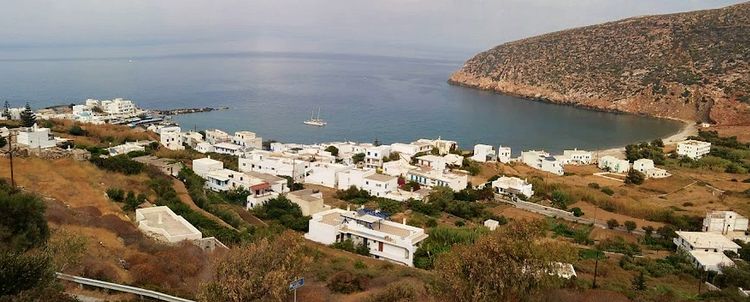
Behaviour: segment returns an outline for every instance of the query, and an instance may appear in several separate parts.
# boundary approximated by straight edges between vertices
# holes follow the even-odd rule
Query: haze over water
[[[510,145],[516,153],[523,149],[604,148],[665,136],[678,130],[678,123],[641,117],[587,111],[569,107],[539,103],[447,85],[446,80],[469,56],[501,43],[548,32],[635,16],[722,7],[742,0],[649,1],[645,0],[571,1],[543,0],[519,1],[392,0],[370,1],[308,0],[207,1],[203,0],[67,0],[30,0],[5,3],[0,10],[0,101],[7,100],[17,107],[29,100],[34,108],[58,104],[80,103],[87,98],[127,98],[146,108],[228,106],[232,110],[176,117],[184,128],[214,128],[255,131],[266,139],[306,143],[339,140],[406,142],[422,137],[454,139],[466,149],[477,143]],[[322,129],[301,124],[318,106],[329,125]]]

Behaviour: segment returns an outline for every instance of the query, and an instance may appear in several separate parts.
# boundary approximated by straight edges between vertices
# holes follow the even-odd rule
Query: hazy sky
[[[720,7],[743,1],[720,0],[493,0],[206,0],[0,0],[0,59],[64,57],[142,56],[187,53],[261,51],[357,53],[460,59],[503,42],[552,31],[635,16]]]

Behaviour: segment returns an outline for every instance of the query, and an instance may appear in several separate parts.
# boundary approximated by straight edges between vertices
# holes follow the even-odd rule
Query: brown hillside
[[[750,2],[719,9],[633,18],[597,25],[556,32],[503,44],[475,56],[450,77],[449,83],[542,100],[602,110],[626,112],[687,120],[714,122],[723,125],[750,125]]]

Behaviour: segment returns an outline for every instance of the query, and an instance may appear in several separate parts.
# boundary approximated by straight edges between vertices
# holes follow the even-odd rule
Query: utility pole
[[[12,136],[9,132],[8,139],[9,155],[10,167],[11,187],[15,188],[14,174],[13,161],[13,153],[12,140]]]
[[[597,254],[596,255],[595,264],[595,268],[593,281],[592,288],[595,289],[597,288],[596,282],[598,270],[598,263],[599,257],[598,250],[596,250]]]

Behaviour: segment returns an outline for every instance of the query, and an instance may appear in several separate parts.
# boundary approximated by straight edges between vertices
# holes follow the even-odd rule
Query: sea
[[[528,100],[510,96],[449,85],[446,79],[464,63],[460,60],[434,59],[342,54],[273,52],[248,52],[242,53],[195,54],[144,57],[79,58],[0,60],[0,101],[8,101],[14,106],[21,106],[28,101],[34,108],[83,102],[86,98],[107,99],[119,97],[131,99],[141,108],[165,109],[199,107],[228,107],[227,110],[181,115],[172,118],[184,129],[220,128],[226,131],[247,130],[255,132],[266,140],[301,143],[313,143],[335,141],[382,142],[409,142],[421,138],[440,138],[458,141],[461,148],[470,149],[478,143],[512,147],[515,154],[530,149],[558,152],[564,149],[605,149],[667,136],[679,131],[682,125],[674,121],[624,114],[600,112]],[[303,124],[317,110],[328,126],[316,127]]]

